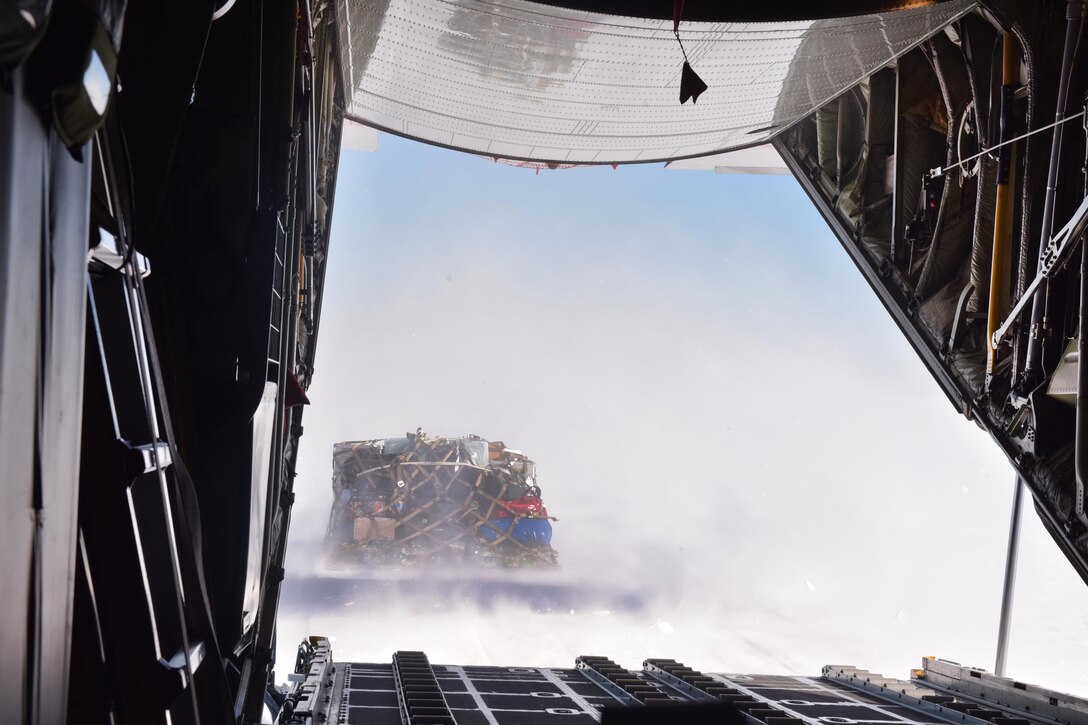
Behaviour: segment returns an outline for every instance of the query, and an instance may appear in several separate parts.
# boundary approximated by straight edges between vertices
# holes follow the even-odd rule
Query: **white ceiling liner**
[[[345,73],[352,92],[346,115],[370,126],[429,143],[496,157],[567,164],[649,162],[704,155],[762,143],[976,7],[975,0],[952,0],[927,7],[839,19],[770,23],[681,23],[680,34],[692,66],[709,87],[696,104],[681,105],[678,99],[682,58],[670,22],[579,12],[518,0],[339,0]]]

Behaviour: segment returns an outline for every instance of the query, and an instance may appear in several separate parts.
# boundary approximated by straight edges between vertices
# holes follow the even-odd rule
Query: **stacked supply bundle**
[[[326,536],[335,559],[373,564],[403,564],[463,562],[505,567],[555,565],[556,553],[551,546],[551,522],[536,483],[535,464],[520,452],[509,449],[501,442],[489,442],[475,435],[458,438],[429,437],[419,431],[401,438],[336,443],[333,452],[333,479],[334,499]]]

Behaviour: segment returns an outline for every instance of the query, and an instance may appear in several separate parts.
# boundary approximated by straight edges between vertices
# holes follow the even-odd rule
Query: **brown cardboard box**
[[[384,517],[359,517],[354,520],[354,538],[355,542],[378,541],[393,541],[396,523],[395,519]]]

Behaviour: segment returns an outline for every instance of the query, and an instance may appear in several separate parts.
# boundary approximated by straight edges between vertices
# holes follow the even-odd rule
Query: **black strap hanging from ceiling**
[[[709,87],[695,72],[691,66],[679,35],[678,30],[684,7],[684,0],[674,0],[673,31],[679,45],[684,58],[681,74],[680,103],[684,105],[690,97],[693,104],[697,102],[698,97]]]

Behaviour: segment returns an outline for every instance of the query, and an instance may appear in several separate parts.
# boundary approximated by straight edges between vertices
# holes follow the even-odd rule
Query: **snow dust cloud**
[[[344,154],[314,382],[305,416],[278,639],[277,678],[286,679],[298,641],[309,633],[330,636],[338,660],[386,662],[396,649],[422,649],[437,663],[571,666],[578,654],[600,654],[636,669],[645,657],[672,657],[700,670],[817,673],[822,664],[852,664],[904,678],[925,654],[992,667],[1013,472],[989,437],[954,410],[791,178],[738,177],[636,168],[531,172],[385,138],[377,155]],[[445,571],[443,583],[390,583],[325,572],[319,555],[331,500],[331,452],[334,441],[400,436],[419,427],[434,435],[478,434],[519,449],[535,460],[561,563],[558,572],[513,573],[508,583],[464,581]],[[1027,508],[1010,666],[1011,675],[1083,694],[1088,662],[1088,595]]]

